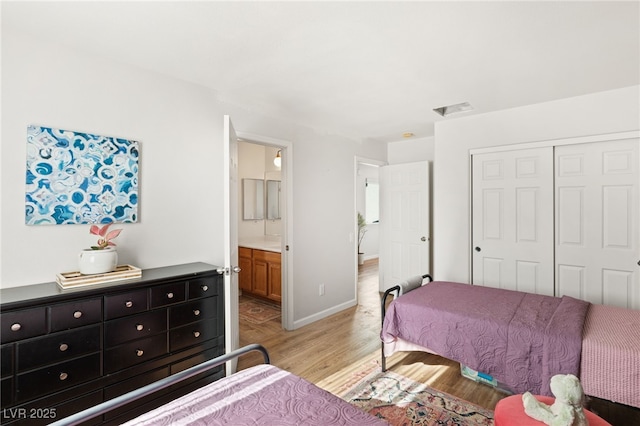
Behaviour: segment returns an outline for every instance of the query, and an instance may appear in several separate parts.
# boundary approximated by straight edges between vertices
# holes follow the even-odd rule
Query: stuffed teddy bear
[[[578,378],[570,374],[565,375],[556,375],[551,378],[550,385],[551,390],[555,397],[555,402],[549,406],[540,402],[529,392],[525,392],[522,397],[525,413],[529,416],[550,426],[584,426],[588,425],[582,406],[584,395],[583,390]]]

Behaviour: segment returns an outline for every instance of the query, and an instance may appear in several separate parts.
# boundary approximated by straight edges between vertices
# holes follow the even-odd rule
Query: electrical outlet
[[[319,295],[322,296],[325,294],[325,287],[324,283],[321,283],[319,286]]]

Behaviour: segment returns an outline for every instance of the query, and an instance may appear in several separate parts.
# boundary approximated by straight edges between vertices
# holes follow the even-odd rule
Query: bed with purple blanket
[[[108,412],[152,393],[160,391],[178,382],[215,367],[252,350],[260,350],[264,355],[266,363],[251,367],[211,383],[126,422],[126,426],[163,425],[314,425],[321,426],[338,425],[371,426],[386,425],[387,423],[365,412],[302,378],[269,364],[269,358],[265,348],[259,345],[250,345],[231,353],[208,361],[176,374],[98,405],[54,423],[55,426],[68,426],[80,424]]]
[[[396,350],[425,350],[461,363],[473,369],[490,375],[517,393],[529,391],[535,394],[550,395],[549,380],[555,374],[572,374],[579,376],[583,326],[590,303],[565,296],[561,298],[451,282],[434,281],[413,290],[394,300],[386,310],[381,335],[384,349],[383,356],[389,356]]]

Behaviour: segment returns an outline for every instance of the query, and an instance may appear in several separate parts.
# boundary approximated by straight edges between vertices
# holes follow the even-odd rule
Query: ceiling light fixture
[[[441,107],[433,109],[433,111],[444,117],[452,114],[462,112],[474,110],[474,107],[468,102],[462,102],[462,103],[446,106]]]
[[[273,161],[275,166],[279,168],[281,167],[281,150],[278,150],[276,155]]]

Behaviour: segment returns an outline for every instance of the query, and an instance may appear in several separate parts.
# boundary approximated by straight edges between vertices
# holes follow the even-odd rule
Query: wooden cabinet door
[[[268,272],[269,276],[268,289],[269,292],[268,297],[274,301],[281,302],[281,263],[279,259],[273,262],[269,262],[269,268]]]
[[[252,290],[253,271],[252,250],[244,247],[239,247],[239,266],[241,270],[239,274],[239,286],[242,291],[251,292]]]
[[[268,295],[267,286],[268,280],[268,263],[264,257],[259,254],[263,253],[262,251],[254,251],[253,268],[253,282],[252,293],[262,296],[267,297]]]

